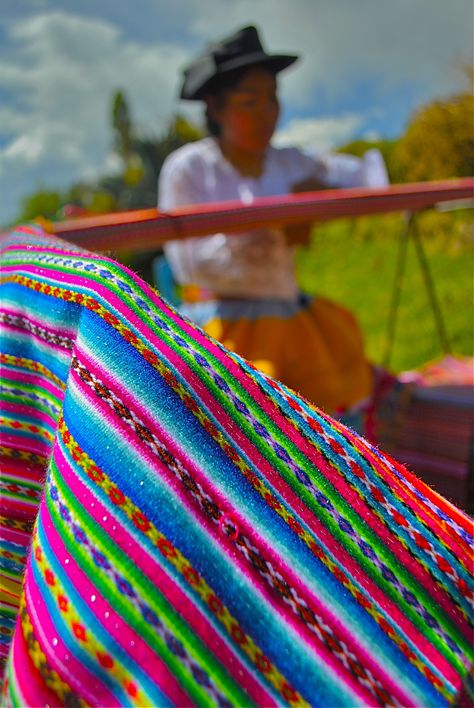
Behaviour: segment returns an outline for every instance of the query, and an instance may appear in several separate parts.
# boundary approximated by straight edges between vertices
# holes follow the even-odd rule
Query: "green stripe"
[[[65,388],[64,382],[60,380],[56,380],[57,376],[46,366],[43,363],[41,370],[37,370],[24,365],[20,362],[13,363],[9,362],[1,363],[3,368],[20,374],[25,373],[38,376],[45,379],[57,387],[63,392]],[[37,359],[33,359],[23,356],[20,358],[33,363],[37,363]],[[5,382],[10,381],[8,378]],[[12,304],[15,305],[14,301]]]
[[[32,480],[26,480],[22,477],[17,477],[11,476],[7,474],[2,473],[2,480],[8,483],[19,484],[23,487],[29,488],[41,491],[43,487],[43,482],[36,482]]]
[[[42,413],[54,419],[49,424],[42,420],[37,421],[32,415],[29,419],[32,424],[40,426],[47,427],[54,433],[56,428],[55,429],[56,418],[58,417],[61,409],[61,405],[56,406],[56,410],[52,410],[39,401],[36,401],[28,399],[25,403],[25,399],[20,396],[14,396],[10,394],[2,396],[2,401],[9,402],[15,405],[28,405],[29,408],[39,413]],[[16,415],[16,413],[11,413],[10,416]]]
[[[367,556],[365,556],[351,536],[343,532],[328,511],[318,505],[307,489],[301,489],[300,494],[302,499],[309,502],[315,514],[322,522],[335,538],[382,591],[392,599],[399,608],[431,642],[435,644],[440,651],[451,664],[459,668],[463,667],[461,659],[448,647],[443,638],[427,625],[426,621],[403,597],[390,582],[385,579],[380,571]],[[363,522],[354,524],[355,533],[365,540],[385,566],[389,567],[398,579],[404,581],[404,587],[411,591],[420,602],[449,634],[457,644],[463,646],[465,651],[470,652],[470,646],[463,636],[435,599],[429,596],[424,588],[408,573],[406,569],[383,542]],[[360,517],[353,513],[351,507],[345,502],[340,504],[346,511],[346,515],[359,521]],[[361,533],[365,527],[367,533]],[[337,507],[338,512],[342,512],[341,508]]]
[[[84,508],[71,493],[67,485],[62,478],[56,465],[53,460],[54,481],[67,503],[68,507],[83,527],[92,545],[113,560],[114,567],[121,576],[133,583],[138,595],[158,616],[163,623],[181,642],[197,665],[203,666],[213,682],[235,705],[249,705],[249,698],[242,688],[236,684],[225,668],[195,634],[190,632],[187,624],[147,576],[135,566],[131,566],[129,557],[109,539],[100,538],[104,530],[90,517],[85,517]],[[133,628],[146,639],[164,661],[181,677],[180,681],[188,693],[193,694],[201,705],[210,702],[209,694],[198,685],[190,672],[168,648],[164,640],[147,624],[143,627],[143,616],[124,595],[120,594],[115,585],[106,574],[99,574],[97,567],[86,552],[81,552],[81,565],[88,576],[94,578],[94,583],[105,597],[112,596],[120,607],[120,613]],[[70,528],[61,518],[48,494],[47,498],[48,508],[55,519],[58,532],[62,535],[65,545],[70,546],[72,556],[77,546]],[[74,466],[75,472],[90,484],[90,480],[79,466]],[[70,464],[74,465],[67,450],[61,445],[63,454],[68,457]],[[108,501],[108,496],[101,490],[94,490],[101,494]]]
[[[46,500],[49,511],[54,521],[57,531],[61,536],[64,544],[73,555],[74,559],[89,578],[94,577],[93,585],[103,596],[108,598],[111,605],[124,621],[142,636],[169,668],[177,680],[196,702],[204,703],[204,699],[209,697],[201,691],[197,690],[185,666],[179,662],[178,658],[169,651],[165,643],[158,634],[153,634],[143,622],[142,614],[130,604],[126,604],[125,596],[120,593],[114,584],[104,572],[102,575],[85,550],[79,549],[69,528],[62,520],[48,494]],[[120,569],[117,547],[112,548],[109,541],[107,552],[108,558],[113,557],[114,567]],[[108,651],[114,654],[114,659],[126,670],[131,670],[113,649],[109,647]],[[90,529],[85,523],[84,512],[82,508],[81,525],[88,534]],[[80,613],[80,603],[76,600],[74,604],[76,612]],[[128,572],[128,580],[133,574],[129,567]],[[99,550],[104,552],[104,548],[97,544]],[[158,589],[154,588],[155,599]],[[117,643],[110,635],[110,640]],[[163,621],[163,617],[160,613],[160,620]],[[93,653],[89,655],[94,659]],[[60,480],[55,479],[56,483]]]
[[[36,384],[30,384],[26,382],[20,382],[1,378],[2,384],[5,389],[18,389],[25,392],[35,394],[52,403],[58,410],[62,404],[64,391],[60,389],[61,398],[53,394],[46,389]],[[41,402],[34,398],[28,398],[28,402],[33,406]],[[14,401],[20,395],[9,392],[7,395],[13,397]]]
[[[7,687],[9,701],[14,708],[24,708],[25,704],[21,699],[19,694],[17,690],[17,682],[13,676],[13,659],[11,653],[6,667],[5,677],[8,678],[8,689]]]
[[[39,505],[40,501],[40,498],[34,498],[20,493],[12,492],[8,490],[2,489],[1,492],[4,499],[11,499],[15,500],[20,501],[28,500],[32,505]]]

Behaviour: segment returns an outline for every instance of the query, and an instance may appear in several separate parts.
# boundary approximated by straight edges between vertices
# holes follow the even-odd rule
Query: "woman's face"
[[[272,73],[261,67],[252,67],[246,72],[237,85],[226,91],[220,99],[216,99],[209,107],[213,118],[219,125],[220,129],[219,139],[224,144],[236,150],[257,154],[261,153],[267,148],[275,129],[278,120],[280,108],[277,94],[276,79]]]

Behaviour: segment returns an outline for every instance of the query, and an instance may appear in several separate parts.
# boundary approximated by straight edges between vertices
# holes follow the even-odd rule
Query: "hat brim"
[[[261,52],[257,52],[234,58],[220,64],[211,76],[203,77],[199,85],[190,86],[189,81],[185,78],[180,94],[180,98],[187,100],[203,100],[214,82],[220,77],[236,69],[242,68],[255,65],[263,66],[273,73],[276,74],[285,69],[294,63],[300,58],[296,55],[286,55],[282,54],[270,55]]]

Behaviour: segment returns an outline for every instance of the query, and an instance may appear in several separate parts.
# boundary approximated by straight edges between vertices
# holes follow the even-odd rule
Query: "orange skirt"
[[[213,337],[221,342],[228,348],[249,360],[260,370],[283,383],[329,413],[341,412],[371,396],[373,385],[372,367],[365,357],[363,337],[355,317],[350,311],[327,299],[302,297],[297,302],[256,300],[214,300],[183,305],[181,310]]]

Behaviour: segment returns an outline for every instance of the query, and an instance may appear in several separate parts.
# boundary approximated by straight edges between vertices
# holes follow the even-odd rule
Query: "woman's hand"
[[[309,241],[314,223],[314,222],[286,226],[284,229],[286,240],[288,245],[306,245]],[[317,191],[328,188],[316,178],[309,178],[292,185],[291,193],[299,193]]]
[[[291,188],[291,193],[299,193],[315,191],[318,191],[329,188],[325,184],[316,178],[311,177],[294,184]]]

